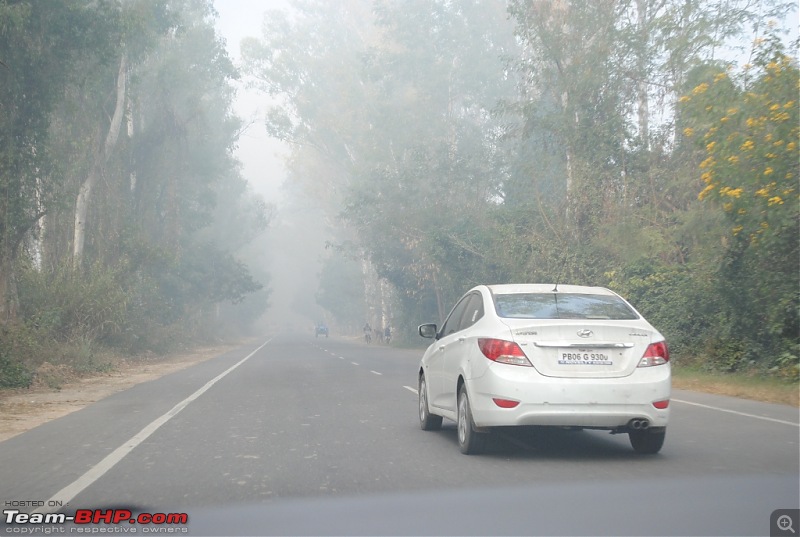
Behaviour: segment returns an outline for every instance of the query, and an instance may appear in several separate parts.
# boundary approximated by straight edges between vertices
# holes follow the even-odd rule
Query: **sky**
[[[264,114],[268,106],[268,97],[254,90],[248,90],[240,84],[234,107],[237,114],[247,124],[253,122],[240,138],[236,155],[243,166],[243,175],[255,192],[262,195],[266,201],[279,205],[282,198],[280,188],[286,176],[283,160],[286,150],[282,143],[268,136],[263,121]],[[219,15],[216,26],[220,35],[225,39],[229,55],[236,65],[240,65],[240,41],[246,37],[260,37],[260,30],[264,12],[270,9],[277,9],[286,6],[283,0],[214,0],[214,5]]]

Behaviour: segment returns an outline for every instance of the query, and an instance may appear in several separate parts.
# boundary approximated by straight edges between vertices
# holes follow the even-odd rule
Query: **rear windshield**
[[[564,293],[519,293],[517,294],[500,294],[494,295],[496,312],[500,317],[509,318],[540,319],[595,319],[628,320],[640,318],[626,303],[617,296],[609,295],[578,294]]]

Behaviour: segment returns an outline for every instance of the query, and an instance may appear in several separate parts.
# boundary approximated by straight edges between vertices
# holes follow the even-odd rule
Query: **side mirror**
[[[424,338],[436,338],[437,334],[437,325],[433,323],[426,323],[428,324],[423,324],[418,327],[418,331],[420,336]]]

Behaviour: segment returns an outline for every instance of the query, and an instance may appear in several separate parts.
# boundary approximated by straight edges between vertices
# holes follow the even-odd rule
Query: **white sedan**
[[[627,433],[636,453],[657,453],[663,445],[669,417],[671,371],[665,338],[619,295],[605,288],[567,285],[513,284],[507,285],[480,285],[470,290],[456,304],[440,329],[435,323],[418,326],[420,336],[435,339],[423,355],[419,369],[419,417],[422,430],[439,429],[444,417],[456,422],[460,449],[467,454],[479,451],[487,433],[497,426],[549,426],[608,430],[614,433]]]

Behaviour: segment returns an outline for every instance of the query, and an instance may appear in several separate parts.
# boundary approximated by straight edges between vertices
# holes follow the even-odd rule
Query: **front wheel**
[[[441,429],[443,419],[442,416],[434,415],[430,413],[427,398],[427,388],[424,374],[419,376],[418,390],[419,404],[419,417],[421,429],[428,431]]]
[[[465,454],[474,454],[478,453],[482,450],[485,440],[485,434],[479,433],[474,430],[474,424],[466,387],[462,385],[458,394],[458,405],[457,424],[458,440],[460,451]]]
[[[665,438],[666,428],[634,430],[628,432],[630,442],[635,452],[642,454],[654,454],[659,452],[663,445]]]

